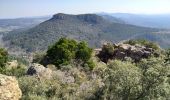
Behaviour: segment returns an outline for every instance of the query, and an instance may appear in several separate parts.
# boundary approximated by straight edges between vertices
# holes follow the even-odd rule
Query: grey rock
[[[27,71],[27,75],[37,75],[39,77],[48,78],[48,79],[52,77],[52,70],[48,68],[46,68],[42,65],[41,64],[33,63]]]

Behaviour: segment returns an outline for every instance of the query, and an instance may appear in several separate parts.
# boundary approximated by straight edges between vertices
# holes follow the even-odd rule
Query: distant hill
[[[33,51],[46,50],[48,46],[52,44],[61,37],[66,37],[73,38],[79,40],[83,40],[88,41],[89,45],[92,47],[98,47],[100,46],[102,42],[107,41],[116,42],[127,39],[133,38],[143,34],[151,34],[152,32],[156,32],[159,30],[157,29],[142,27],[140,27],[117,22],[109,21],[102,17],[95,14],[90,14],[72,15],[64,14],[60,13],[55,15],[50,19],[44,22],[43,22],[36,26],[28,30],[21,32],[14,32],[6,34],[3,38],[3,39],[7,44],[5,45],[11,48],[14,47],[20,47],[30,52]]]
[[[46,21],[46,20],[50,19],[50,16],[40,16],[38,17],[33,17],[23,18],[9,19],[0,19],[0,32],[7,32],[11,31],[15,29],[28,28],[33,27],[37,25],[42,22]]]
[[[148,27],[157,28],[161,28],[170,29],[170,14],[163,14],[147,15],[138,14],[122,13],[100,13],[100,15],[104,15],[111,16],[114,18],[117,18],[125,22],[125,23],[134,25]]]
[[[117,23],[126,24],[125,21],[124,21],[119,18],[114,17],[106,14],[98,14],[98,15],[111,22]]]

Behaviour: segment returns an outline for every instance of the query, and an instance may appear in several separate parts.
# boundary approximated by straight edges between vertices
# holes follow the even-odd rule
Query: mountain
[[[106,14],[97,14],[107,20],[112,21],[110,22],[118,23],[125,24],[125,22],[119,18],[114,17]]]
[[[170,14],[163,14],[147,15],[138,14],[122,13],[100,13],[100,15],[106,15],[114,17],[112,18],[117,18],[125,22],[125,23],[139,26],[148,27],[157,28],[161,28],[170,29],[170,22],[169,24],[170,18]]]
[[[120,23],[111,22],[102,17],[95,14],[90,14],[72,15],[64,14],[60,13],[55,15],[50,19],[44,22],[43,22],[36,26],[28,30],[20,32],[16,32],[14,31],[7,34],[6,33],[2,40],[6,41],[6,45],[10,48],[16,47],[20,47],[24,49],[29,52],[33,51],[46,50],[49,45],[51,45],[60,38],[62,37],[66,37],[73,38],[79,40],[83,40],[88,41],[89,45],[92,47],[98,47],[100,46],[102,42],[107,41],[116,42],[127,39],[133,38],[143,34],[152,34],[150,33],[159,31],[158,29],[142,27]]]
[[[41,16],[37,17],[33,17],[23,18],[9,19],[0,19],[0,32],[8,32],[16,29],[27,28],[33,27],[37,25],[42,22],[46,21],[46,20],[50,19],[50,16]]]

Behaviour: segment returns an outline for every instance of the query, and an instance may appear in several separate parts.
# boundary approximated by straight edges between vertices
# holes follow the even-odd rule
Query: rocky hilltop
[[[81,21],[87,22],[95,24],[99,23],[104,22],[104,19],[100,16],[93,14],[85,14],[75,15],[71,15],[60,13],[53,15],[52,19],[50,19],[50,21],[59,20],[65,20],[70,19],[68,20],[73,19],[71,20],[76,19],[77,19]]]
[[[152,55],[157,57],[160,55],[154,51],[156,51],[155,48],[151,47],[138,44],[133,45],[124,43],[113,44],[107,43],[105,44],[104,44],[102,49],[98,49],[97,54],[102,61],[106,63],[107,63],[109,59],[115,59],[124,60],[128,57],[135,61],[136,62],[140,61],[141,59],[150,57]],[[157,47],[157,48],[161,49],[158,47]]]

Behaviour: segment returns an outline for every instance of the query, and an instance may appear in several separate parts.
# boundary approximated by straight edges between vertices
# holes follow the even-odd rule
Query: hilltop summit
[[[9,41],[7,45],[11,48],[13,47],[16,48],[16,46],[23,48],[21,49],[26,49],[26,51],[31,52],[33,51],[46,50],[48,46],[52,44],[60,38],[62,37],[66,37],[78,40],[83,40],[88,41],[88,44],[92,47],[100,47],[102,42],[103,41],[107,41],[116,42],[133,37],[134,35],[136,36],[148,33],[148,34],[152,32],[157,31],[156,29],[140,27],[135,26],[131,25],[110,22],[104,18],[95,14],[86,14],[74,15],[59,13],[54,15],[53,16],[53,17],[47,21],[43,22],[36,26],[28,30],[22,32],[18,32],[10,34],[10,33],[5,35],[3,39],[6,41]]]
[[[77,20],[86,22],[95,24],[99,23],[104,22],[104,19],[102,17],[95,14],[87,14],[73,15],[66,14],[62,13],[60,13],[53,15],[53,16],[50,20],[50,21],[59,20],[75,20],[73,21]]]

